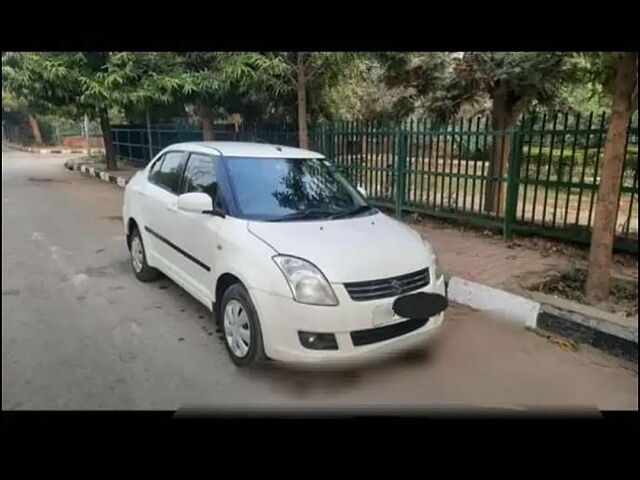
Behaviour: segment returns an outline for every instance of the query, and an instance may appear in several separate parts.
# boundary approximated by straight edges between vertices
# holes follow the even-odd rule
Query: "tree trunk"
[[[42,144],[43,142],[42,136],[39,124],[35,116],[30,114],[28,116],[28,120],[31,128],[34,139],[34,141],[38,144]]]
[[[617,66],[615,75],[612,106],[603,153],[603,163],[598,191],[594,222],[591,240],[586,288],[586,296],[593,301],[602,301],[608,298],[610,291],[610,272],[620,190],[622,171],[624,163],[627,128],[631,117],[636,107],[634,98],[637,93],[637,66],[638,54],[632,52],[623,54]]]
[[[494,133],[505,131],[512,128],[515,122],[515,117],[513,109],[514,105],[509,99],[507,93],[504,89],[498,89],[492,96],[492,128],[494,132],[492,145],[493,145],[487,176],[490,177],[503,177],[507,170],[510,147],[510,135]],[[501,215],[504,213],[504,186],[502,180],[488,180],[485,191],[484,208],[485,212]]]
[[[297,93],[298,115],[299,147],[307,150],[309,146],[308,137],[307,112],[307,103],[306,80],[302,51],[297,53]]]
[[[208,141],[215,140],[215,115],[212,108],[204,102],[199,102],[197,106],[197,114],[201,121],[203,129],[203,140]]]
[[[118,167],[113,148],[113,139],[107,110],[102,110],[99,115],[99,119],[102,132],[104,146],[105,150],[105,154],[106,166],[107,170],[117,170]]]

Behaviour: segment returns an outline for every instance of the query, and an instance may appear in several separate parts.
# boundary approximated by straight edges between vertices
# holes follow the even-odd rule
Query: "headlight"
[[[333,290],[320,270],[308,261],[295,257],[283,255],[277,255],[272,258],[284,275],[291,289],[294,298],[297,302],[315,305],[329,305],[333,306],[338,305],[338,301]]]

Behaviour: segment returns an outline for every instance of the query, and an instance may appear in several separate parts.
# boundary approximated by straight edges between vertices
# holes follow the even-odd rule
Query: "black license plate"
[[[436,315],[442,312],[448,307],[448,303],[446,297],[440,294],[421,292],[405,295],[397,298],[393,303],[392,308],[395,314],[404,318],[415,319],[428,318]]]

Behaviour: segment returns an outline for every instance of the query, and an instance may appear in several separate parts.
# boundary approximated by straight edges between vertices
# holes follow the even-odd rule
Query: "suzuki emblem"
[[[391,287],[396,294],[401,294],[403,290],[401,283],[396,279],[395,279],[391,281]]]

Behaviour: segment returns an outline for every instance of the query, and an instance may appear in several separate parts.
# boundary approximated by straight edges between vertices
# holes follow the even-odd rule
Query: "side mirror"
[[[358,186],[357,188],[360,193],[366,198],[367,197],[367,193],[365,189],[361,186]]]
[[[196,213],[210,213],[213,209],[213,203],[211,198],[208,194],[200,192],[193,192],[191,193],[186,193],[178,196],[177,203],[177,208],[181,210]]]

